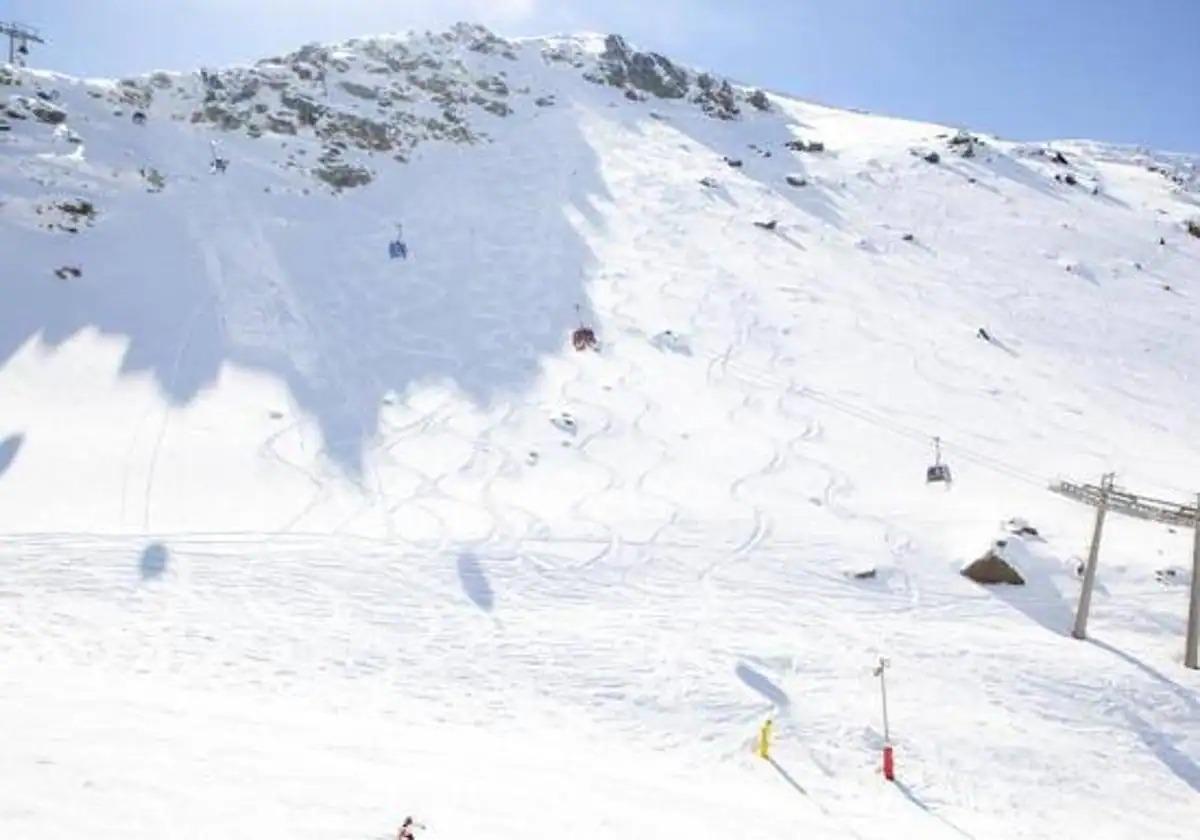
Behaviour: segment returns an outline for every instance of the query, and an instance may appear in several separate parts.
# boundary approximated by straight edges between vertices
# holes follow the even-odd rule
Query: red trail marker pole
[[[884,736],[882,775],[889,781],[895,781],[894,760],[894,754],[890,739],[887,704],[886,683],[886,669],[890,663],[887,659],[880,657],[879,664],[874,670],[874,675],[880,677],[882,704]]]

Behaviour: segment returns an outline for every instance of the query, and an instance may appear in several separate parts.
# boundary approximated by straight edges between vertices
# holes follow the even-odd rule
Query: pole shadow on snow
[[[597,262],[586,237],[605,221],[599,208],[609,196],[597,153],[568,109],[545,109],[536,132],[508,122],[489,130],[495,142],[464,147],[448,142],[426,142],[408,163],[379,160],[372,183],[333,195],[300,171],[279,174],[268,193],[254,168],[281,155],[270,141],[239,138],[236,154],[256,156],[221,177],[179,171],[174,190],[160,196],[99,184],[93,196],[97,222],[84,234],[56,239],[54,260],[82,267],[84,282],[46,282],[47,248],[10,229],[5,278],[10,284],[0,322],[0,369],[31,339],[54,349],[86,330],[125,341],[118,375],[148,372],[171,404],[188,405],[232,363],[284,381],[301,412],[313,419],[321,432],[325,455],[354,480],[361,480],[365,450],[379,441],[384,398],[424,383],[450,387],[481,408],[521,395],[536,383],[544,359],[563,353],[578,317],[591,321],[587,281]],[[408,259],[390,259],[388,248],[403,221]],[[209,136],[181,126],[177,142],[205,147]],[[139,161],[95,160],[94,166],[137,166]]]
[[[169,561],[169,551],[163,543],[152,543],[143,550],[139,560],[139,572],[143,580],[151,580],[159,578],[166,572]]]
[[[1183,738],[1168,736],[1148,722],[1130,708],[1125,708],[1123,714],[1129,727],[1162,764],[1168,768],[1172,773],[1196,793],[1200,793],[1200,766],[1176,746],[1174,742]]]
[[[813,798],[803,786],[780,764],[772,756],[765,759],[779,775],[785,783],[800,795],[804,797],[815,806],[820,813],[827,818],[834,817],[819,798]],[[821,768],[827,776],[831,775],[825,768]],[[851,831],[852,836],[860,836]]]
[[[768,757],[766,760],[790,786],[800,794],[807,797],[808,793],[790,774],[787,770],[783,767],[773,758]]]
[[[1193,716],[1200,717],[1200,700],[1195,693],[1170,678],[1152,666],[1133,656],[1101,640],[1094,638],[1087,638],[1089,643],[1121,659],[1169,689],[1188,709]]]
[[[735,674],[746,686],[760,695],[777,709],[781,711],[789,706],[790,700],[787,694],[767,677],[746,663],[742,662],[735,667]]]
[[[0,441],[0,476],[3,476],[12,465],[24,442],[24,436],[20,434],[14,434]]]
[[[457,569],[459,580],[465,594],[477,607],[486,612],[491,612],[494,607],[494,593],[489,580],[477,557],[469,552],[458,555],[457,564]]]
[[[899,779],[891,783],[913,804],[932,817],[938,820],[960,836],[973,840],[973,836],[959,827],[931,808],[913,792],[911,788]]]
[[[1152,725],[1131,708],[1125,707],[1122,712],[1130,729],[1172,773],[1196,792],[1200,794],[1200,766],[1190,757],[1181,751],[1175,744],[1180,738],[1163,732]],[[1119,658],[1167,688],[1183,706],[1191,718],[1200,718],[1200,701],[1194,692],[1173,680],[1149,664],[1101,640],[1088,638],[1089,643]]]

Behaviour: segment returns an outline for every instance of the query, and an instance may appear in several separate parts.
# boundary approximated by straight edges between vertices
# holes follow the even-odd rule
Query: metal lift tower
[[[8,63],[15,65],[19,56],[22,57],[28,55],[29,50],[28,43],[45,44],[44,40],[35,28],[16,22],[0,22],[0,35],[6,35],[9,39],[9,48]]]

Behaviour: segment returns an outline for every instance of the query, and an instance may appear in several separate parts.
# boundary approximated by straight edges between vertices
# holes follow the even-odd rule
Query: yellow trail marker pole
[[[761,728],[759,734],[758,742],[756,751],[760,758],[765,759],[769,759],[770,742],[773,730],[773,721],[768,718]]]

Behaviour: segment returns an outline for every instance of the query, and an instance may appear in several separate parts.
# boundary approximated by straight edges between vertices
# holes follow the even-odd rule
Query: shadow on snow
[[[562,351],[576,322],[577,303],[589,317],[585,281],[594,258],[578,226],[600,222],[593,202],[606,195],[597,157],[568,111],[542,117],[546,132],[526,131],[468,148],[429,144],[408,165],[382,161],[374,184],[340,195],[321,194],[314,181],[306,198],[263,188],[276,175],[252,161],[222,177],[179,177],[163,195],[98,191],[96,228],[56,239],[54,261],[80,266],[85,274],[71,282],[48,282],[45,248],[8,247],[10,289],[0,319],[0,367],[32,338],[56,347],[88,327],[127,340],[120,373],[149,372],[171,402],[185,405],[216,380],[226,362],[257,369],[284,380],[299,408],[319,423],[327,456],[353,475],[360,475],[365,447],[376,431],[383,397],[426,381],[451,384],[480,406],[522,391],[535,382],[543,358]],[[388,247],[402,221],[410,259],[389,259]],[[244,153],[269,154],[266,142],[243,141]]]
[[[169,560],[169,551],[163,543],[153,543],[146,547],[139,558],[139,570],[142,580],[150,580],[158,578],[165,574]]]
[[[494,593],[489,580],[477,557],[469,553],[459,554],[457,561],[457,569],[459,580],[465,594],[477,607],[486,612],[492,611],[494,607]]]
[[[787,708],[791,702],[788,695],[771,680],[760,672],[742,661],[735,667],[735,674],[743,683],[781,711]]]
[[[24,442],[24,436],[20,434],[14,434],[0,441],[0,477],[12,466]]]

